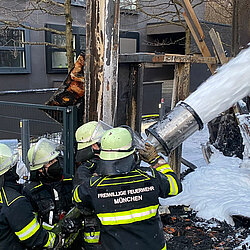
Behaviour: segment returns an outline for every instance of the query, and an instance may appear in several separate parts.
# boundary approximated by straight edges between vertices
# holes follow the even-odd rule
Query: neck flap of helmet
[[[100,159],[97,164],[96,173],[103,176],[110,175],[117,175],[126,174],[135,169],[136,167],[136,163],[134,157],[134,155],[133,154],[121,159],[111,160],[104,160]]]

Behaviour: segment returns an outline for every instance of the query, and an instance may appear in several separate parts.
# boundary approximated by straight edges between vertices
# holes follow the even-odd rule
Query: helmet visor
[[[79,144],[79,142],[82,143],[91,143],[93,144],[97,142],[100,142],[101,137],[103,136],[106,131],[112,129],[113,127],[100,120],[97,125],[91,136],[87,138],[84,140],[78,141]]]
[[[122,125],[121,127],[126,128],[130,133],[132,137],[133,143],[132,141],[132,146],[137,149],[145,149],[145,140],[140,136],[138,132],[132,130],[132,128],[126,125]]]
[[[11,168],[17,163],[19,157],[18,144],[18,140],[14,139],[9,139],[11,140],[0,140],[0,143],[6,145],[4,146],[8,146],[4,150],[3,154],[1,158],[0,165],[0,174],[2,174],[6,172]]]
[[[133,143],[135,148],[138,149],[145,149],[145,140],[135,131],[133,131]]]

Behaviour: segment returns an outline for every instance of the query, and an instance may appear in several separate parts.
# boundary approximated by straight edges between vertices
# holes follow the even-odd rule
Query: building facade
[[[2,27],[0,30],[0,100],[39,103],[44,103],[53,92],[63,81],[67,73],[67,66],[65,50],[47,45],[30,45],[36,42],[54,43],[60,46],[65,44],[65,37],[48,30],[55,29],[63,31],[65,28],[65,21],[64,16],[56,15],[51,15],[51,13],[59,13],[63,10],[56,6],[50,7],[48,12],[42,11],[26,11],[32,7],[27,0],[15,1],[10,1],[2,0],[0,4],[0,21],[9,20],[16,20],[22,10],[22,21],[27,26],[32,26],[39,30],[39,26],[47,29],[39,31],[32,29],[28,29],[24,27],[8,28],[6,23],[2,23]],[[150,52],[157,53],[162,53],[185,54],[185,35],[186,31],[183,26],[179,25],[178,18],[173,16],[174,7],[166,4],[164,0],[158,0],[150,1],[152,6],[145,6],[141,5],[139,0],[121,0],[120,29],[120,53]],[[143,80],[150,92],[150,86],[154,87],[158,85],[159,92],[157,96],[165,98],[168,107],[170,109],[171,95],[174,73],[174,65],[154,65],[150,64],[145,67]],[[85,48],[85,28],[86,6],[85,0],[72,0],[73,34],[74,53],[75,59]],[[201,23],[207,38],[206,40],[211,52],[212,48],[208,33],[209,29],[213,27],[220,33],[226,51],[230,56],[231,32],[231,25],[212,22],[211,19],[207,22],[207,12],[208,8],[204,2],[196,7],[195,11]],[[191,66],[191,78],[190,91],[194,91],[210,74],[206,65],[194,65]],[[199,53],[198,49],[192,38],[191,43],[191,53]],[[157,111],[157,105],[153,109],[145,110],[145,114]],[[63,3],[63,0],[57,0],[58,3]],[[6,9],[11,10],[8,15]],[[13,11],[19,9],[19,13]],[[160,101],[156,99],[156,103]]]

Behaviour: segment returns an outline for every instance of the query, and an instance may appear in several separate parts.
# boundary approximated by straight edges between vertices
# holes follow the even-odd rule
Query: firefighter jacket
[[[56,223],[58,223],[70,210],[73,206],[72,202],[72,198],[73,182],[72,178],[63,178],[61,181],[49,183],[39,182],[31,182],[25,185],[23,192],[28,199],[31,203],[34,210],[38,215],[38,218],[43,227],[48,230],[52,230]],[[74,233],[65,232],[65,245],[69,249],[77,249],[81,247],[82,241],[80,235],[78,231]]]
[[[96,168],[98,159],[91,159],[81,163],[81,165],[77,168],[74,179],[73,178],[73,183],[74,187],[83,183],[84,182],[88,182],[94,172]]]
[[[87,211],[85,208],[83,216],[84,225],[83,234],[84,246],[86,250],[91,249],[99,249],[99,245],[96,245],[99,243],[100,233],[100,222],[98,218],[95,213],[91,212],[94,210],[87,209]],[[81,164],[77,169],[76,174],[73,181],[75,187],[76,186],[85,183],[89,183],[89,181],[96,168],[98,159],[91,159],[86,161],[81,163]]]
[[[164,164],[155,169],[149,167],[145,168],[136,168],[127,174],[108,176],[91,177],[90,182],[76,187],[73,194],[73,200],[80,210],[87,206],[92,207],[97,215],[101,223],[100,243],[103,249],[135,250],[157,250],[166,249],[162,225],[158,212],[159,202],[158,197],[164,198],[176,195],[182,191],[181,184],[173,171],[168,164]]]
[[[40,226],[36,217],[34,213],[31,205],[28,201],[24,196],[20,194],[20,188],[15,183],[11,183],[5,182],[5,185],[1,188],[0,193],[0,250],[13,250],[32,249],[53,248],[58,241],[58,237],[52,232],[48,232]]]
[[[72,178],[65,178],[60,181],[51,183],[35,182],[31,182],[25,185],[23,192],[28,199],[31,203],[34,209],[38,214],[38,218],[43,222],[45,222],[50,225],[53,225],[63,218],[66,213],[73,207],[72,200],[72,188],[73,190]]]

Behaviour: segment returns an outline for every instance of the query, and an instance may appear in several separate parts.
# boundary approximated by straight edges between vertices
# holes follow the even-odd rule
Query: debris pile
[[[241,247],[240,249],[249,249],[247,245],[241,244],[247,238],[250,233],[250,221],[246,218],[235,218],[235,227],[231,226],[225,222],[220,222],[214,219],[212,220],[206,221],[200,218],[196,217],[196,213],[183,206],[174,206],[169,208],[171,214],[165,214],[161,216],[164,228],[165,237],[168,243],[168,250],[174,250],[178,249],[187,250],[204,250],[215,249],[220,250],[229,249],[233,249],[241,245]]]

